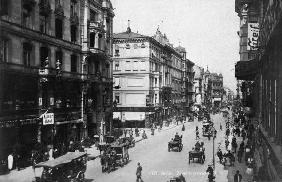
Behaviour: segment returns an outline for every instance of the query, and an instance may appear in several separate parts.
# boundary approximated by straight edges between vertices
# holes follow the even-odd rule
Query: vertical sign
[[[248,35],[247,50],[258,50],[258,46],[259,30],[259,23],[248,23]]]

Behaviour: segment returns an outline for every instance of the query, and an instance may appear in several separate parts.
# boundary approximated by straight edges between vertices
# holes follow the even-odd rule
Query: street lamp
[[[213,138],[213,167],[215,171],[215,143],[214,145],[215,139],[215,131],[214,124],[211,129],[212,134]]]

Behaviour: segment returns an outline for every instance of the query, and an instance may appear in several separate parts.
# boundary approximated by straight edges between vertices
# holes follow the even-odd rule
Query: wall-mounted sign
[[[258,50],[258,46],[259,34],[259,23],[248,23],[248,35],[247,50]]]
[[[47,113],[42,115],[43,121],[43,125],[55,124],[54,123],[54,113]]]

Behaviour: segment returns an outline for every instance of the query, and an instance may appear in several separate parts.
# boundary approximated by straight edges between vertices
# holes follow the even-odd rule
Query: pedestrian
[[[237,154],[239,164],[240,163],[241,163],[242,158],[243,154],[243,150],[241,149],[240,148]]]
[[[143,181],[141,177],[142,173],[142,167],[138,161],[136,173],[137,180],[136,178],[136,182],[142,181],[141,182]]]
[[[220,129],[222,132],[222,126],[220,122]]]
[[[13,159],[14,161],[13,157],[14,159],[13,154],[10,154],[8,157],[8,169],[11,171],[13,167]]]
[[[239,170],[237,170],[235,175],[234,176],[234,182],[241,182],[242,180],[242,176],[239,172]]]
[[[222,163],[223,155],[221,149],[219,149],[217,153],[217,155],[220,161],[220,163]]]

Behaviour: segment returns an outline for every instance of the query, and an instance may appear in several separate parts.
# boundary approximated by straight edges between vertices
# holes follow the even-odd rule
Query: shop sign
[[[54,113],[45,113],[47,114],[43,114],[42,118],[43,116],[43,125],[55,124],[54,123]]]
[[[259,23],[248,23],[248,37],[247,50],[258,50],[258,46],[259,32]]]

